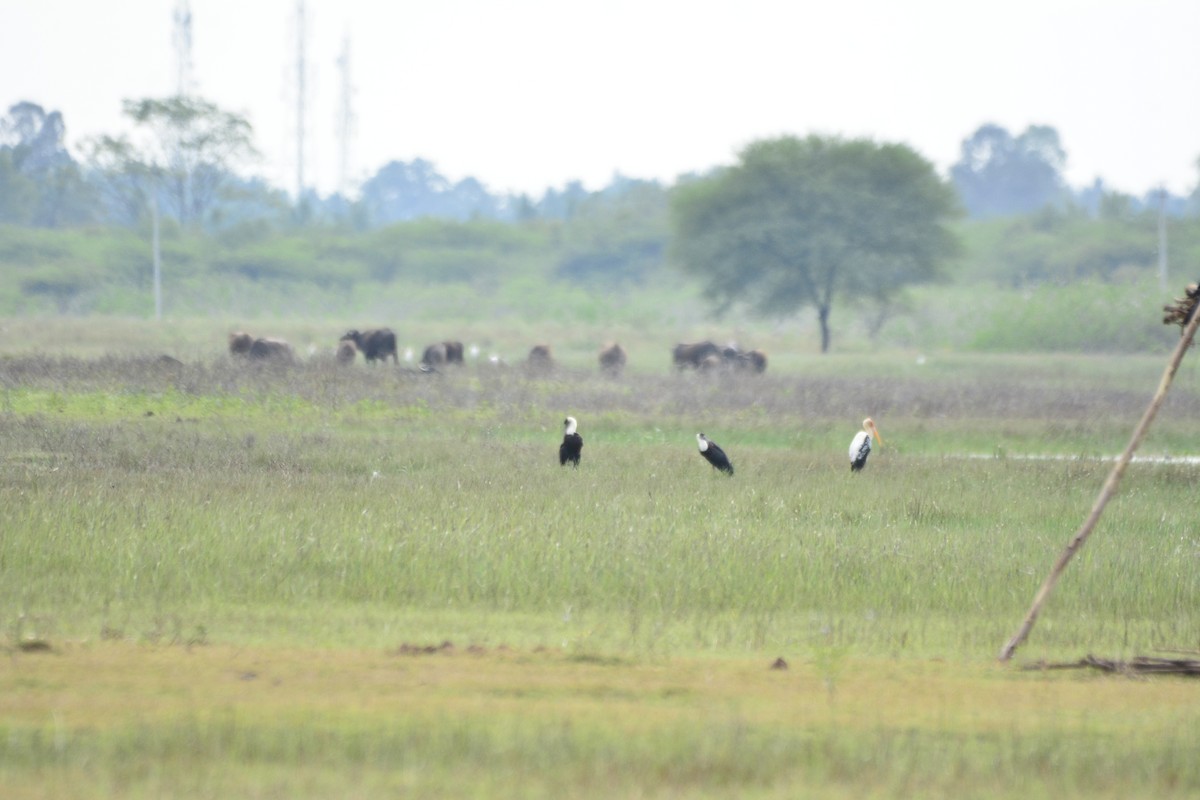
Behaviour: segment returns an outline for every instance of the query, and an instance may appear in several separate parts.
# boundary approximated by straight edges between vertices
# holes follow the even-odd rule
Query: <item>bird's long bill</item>
[[[870,427],[870,432],[879,443],[881,447],[884,443],[882,437],[874,423],[872,423]]]

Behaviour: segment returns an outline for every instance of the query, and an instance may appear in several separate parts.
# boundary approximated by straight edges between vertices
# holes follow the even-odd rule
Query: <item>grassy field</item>
[[[288,369],[234,362],[219,352],[219,326],[104,328],[105,349],[62,326],[32,348],[20,321],[7,323],[0,366],[0,620],[6,632],[0,664],[0,781],[7,797],[931,797],[1192,796],[1200,791],[1200,709],[1191,680],[1021,670],[1031,663],[1200,649],[1199,466],[1179,457],[1200,454],[1200,366],[1188,362],[1141,453],[1168,459],[1135,464],[1096,534],[1068,571],[1014,665],[994,662],[1055,557],[1084,517],[1157,382],[1166,357],[973,356],[897,352],[819,357],[787,351],[785,335],[757,332],[778,356],[763,377],[671,374],[662,342],[632,331],[632,369],[616,381],[596,374],[592,330],[562,350],[562,368],[548,378],[478,363],[430,377],[397,367],[340,369],[319,352]],[[869,413],[887,440],[860,475],[848,473],[846,444]],[[559,468],[555,455],[565,414],[577,416],[586,445],[579,470]],[[732,479],[714,473],[695,451],[698,429],[723,445],[738,468]],[[213,346],[168,346],[192,331],[210,331]],[[324,340],[326,325],[283,326]],[[529,332],[499,334],[517,350]]]

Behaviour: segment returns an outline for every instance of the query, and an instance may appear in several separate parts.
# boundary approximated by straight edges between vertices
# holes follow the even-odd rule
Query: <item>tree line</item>
[[[249,121],[196,95],[126,100],[123,109],[133,133],[96,136],[84,142],[79,158],[67,150],[65,115],[28,101],[12,105],[0,120],[0,222],[51,228],[90,224],[135,225],[157,201],[161,212],[185,224],[211,229],[253,221],[308,224],[331,223],[365,229],[428,217],[454,220],[493,219],[507,222],[569,218],[594,194],[612,196],[650,183],[665,192],[671,187],[619,176],[598,192],[588,192],[578,180],[545,190],[541,197],[494,193],[473,176],[454,182],[438,172],[435,164],[423,159],[388,162],[360,184],[357,198],[309,192],[298,198],[243,173],[257,155]],[[1109,190],[1099,176],[1091,185],[1073,190],[1063,178],[1068,154],[1055,128],[1036,124],[1017,134],[988,122],[962,141],[960,159],[951,167],[948,178],[969,220],[1030,214],[1050,209],[1108,216],[1155,210],[1164,202],[1171,217],[1200,214],[1200,187],[1188,197],[1164,196],[1153,188],[1140,198]]]
[[[294,199],[258,180],[241,177],[256,153],[249,122],[196,96],[125,101],[131,133],[92,137],[78,160],[65,148],[65,118],[33,103],[17,103],[0,122],[0,226],[54,230],[93,226],[140,231],[153,219],[191,236],[209,237],[223,245],[203,268],[255,281],[300,278],[335,285],[403,280],[480,282],[501,264],[523,259],[543,276],[585,286],[637,285],[671,266],[698,282],[717,313],[737,305],[760,315],[784,317],[810,307],[819,321],[822,351],[830,347],[834,303],[851,303],[880,324],[905,306],[906,286],[959,277],[1012,286],[1119,276],[1123,271],[1148,269],[1156,253],[1158,215],[1165,210],[1175,216],[1176,254],[1198,256],[1195,213],[1198,197],[1129,197],[1105,190],[1102,182],[1075,192],[1062,179],[1067,154],[1054,128],[1034,125],[1015,136],[997,125],[984,125],[962,142],[962,156],[945,178],[910,146],[833,137],[782,137],[750,144],[731,165],[680,177],[673,186],[619,177],[601,191],[588,192],[577,182],[535,198],[493,195],[473,177],[451,183],[429,161],[390,162],[362,184],[359,197],[307,195]],[[53,295],[61,309],[92,280],[86,270],[49,266],[10,235],[0,261],[13,264],[23,293]],[[333,256],[289,244],[316,231],[328,231],[339,248]]]

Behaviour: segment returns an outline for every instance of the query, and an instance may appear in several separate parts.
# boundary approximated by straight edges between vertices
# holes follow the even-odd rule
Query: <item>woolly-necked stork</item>
[[[714,442],[710,440],[702,432],[697,434],[697,440],[700,454],[716,469],[729,475],[734,475],[734,467],[723,450]]]
[[[577,422],[575,418],[568,416],[564,421],[564,437],[559,449],[560,465],[565,466],[569,461],[575,468],[579,465],[583,443],[583,439],[577,431]]]

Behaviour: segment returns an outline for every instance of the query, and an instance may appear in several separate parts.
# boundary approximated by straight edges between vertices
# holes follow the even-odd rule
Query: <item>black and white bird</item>
[[[702,432],[697,434],[697,440],[700,454],[716,469],[729,475],[734,475],[734,467],[723,450],[714,442],[710,441]]]
[[[559,449],[560,465],[565,466],[569,461],[575,468],[579,465],[583,443],[581,435],[577,431],[577,422],[575,418],[568,416],[564,421],[564,437]]]
[[[863,429],[854,436],[849,448],[849,456],[852,471],[858,471],[862,470],[872,449],[872,436],[882,445],[883,441],[874,422],[870,417],[863,420]]]

